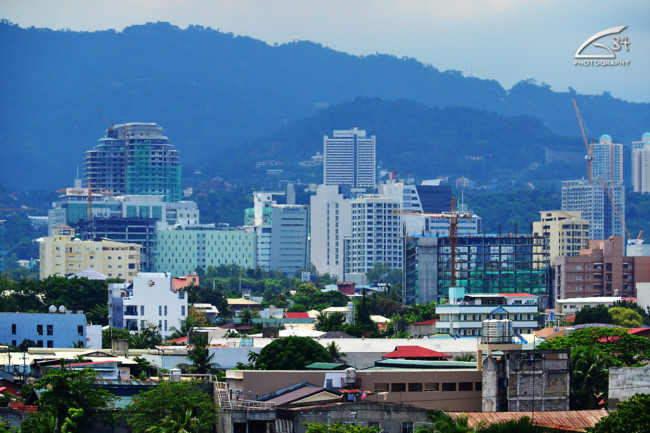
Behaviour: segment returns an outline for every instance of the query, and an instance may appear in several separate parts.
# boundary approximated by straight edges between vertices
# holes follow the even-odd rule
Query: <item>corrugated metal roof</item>
[[[605,409],[600,410],[568,411],[534,412],[534,423],[540,426],[570,431],[584,431],[584,427],[592,427],[603,417],[609,415]],[[470,426],[475,426],[481,421],[492,423],[515,420],[525,416],[533,418],[532,412],[465,412],[469,419]]]
[[[424,359],[433,358],[450,358],[453,356],[439,352],[419,346],[397,346],[394,351],[386,354],[381,357],[384,358],[420,358]]]

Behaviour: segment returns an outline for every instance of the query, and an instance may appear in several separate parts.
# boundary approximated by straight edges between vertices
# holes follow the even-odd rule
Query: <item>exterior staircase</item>
[[[215,390],[218,397],[219,406],[223,409],[229,410],[232,409],[231,401],[230,400],[228,388],[226,383],[222,382],[215,382]]]

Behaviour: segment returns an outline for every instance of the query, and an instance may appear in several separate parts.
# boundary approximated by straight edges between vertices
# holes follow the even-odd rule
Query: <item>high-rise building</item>
[[[309,263],[309,246],[308,242],[309,226],[309,208],[305,205],[287,205],[277,204],[273,197],[279,193],[257,192],[254,195],[254,207],[246,210],[245,220],[246,230],[254,232],[256,239],[256,259],[257,265],[266,270],[278,270],[293,276],[297,270],[307,268]]]
[[[86,270],[93,270],[103,274],[110,278],[119,278],[130,284],[140,270],[141,248],[139,244],[118,242],[105,239],[101,239],[81,241],[75,238],[75,230],[67,225],[59,225],[53,229],[53,236],[42,238],[39,248],[40,268],[40,278],[43,279],[53,275],[66,276]]]
[[[612,138],[608,135],[604,134],[600,138],[598,143],[593,144],[593,160],[592,164],[593,176],[593,181],[598,182],[600,177],[607,182],[618,184],[622,184],[624,179],[623,174],[623,145],[619,143],[613,143]]]
[[[557,299],[565,299],[579,297],[610,296],[636,297],[636,283],[650,281],[650,257],[626,257],[624,249],[622,236],[614,236],[607,239],[590,240],[586,249],[582,250],[578,256],[557,258],[555,265],[555,291]]]
[[[332,137],[324,136],[324,185],[338,185],[343,184],[350,185],[355,188],[375,187],[376,179],[375,135],[367,138],[365,130],[359,130],[355,127],[351,130],[335,130]]]
[[[86,152],[86,181],[91,183],[93,187],[110,191],[114,194],[153,195],[163,195],[168,202],[175,202],[181,200],[181,169],[178,151],[170,144],[170,140],[164,135],[161,127],[154,123],[127,123],[110,127],[97,146]]]
[[[346,185],[319,185],[315,195],[311,196],[310,201],[311,214],[310,227],[311,232],[310,239],[311,262],[319,273],[323,274],[328,273],[344,282],[346,278],[345,271],[345,244],[350,242],[351,232],[351,210],[350,187]]]
[[[644,194],[650,194],[650,132],[645,132],[642,137],[642,140],[637,142],[632,142],[632,167],[633,191]]]
[[[547,254],[549,258],[551,266],[553,266],[557,257],[572,256],[578,255],[581,250],[586,248],[589,237],[589,221],[582,218],[580,211],[540,211],[541,216],[540,221],[533,222],[533,233],[538,243],[537,250]]]
[[[390,268],[402,269],[402,230],[400,216],[392,212],[399,209],[399,205],[396,200],[390,199],[377,195],[361,195],[355,199],[351,200],[351,235],[349,245],[349,254],[346,254],[346,280],[365,285],[365,273],[377,263],[386,263]]]
[[[618,182],[606,182],[612,201],[609,198],[604,186],[600,180],[589,181],[585,180],[572,180],[562,182],[562,211],[579,211],[584,219],[589,220],[589,239],[606,239],[612,236],[624,236],[624,230],[622,222],[625,218],[625,186]],[[619,213],[620,219],[616,212],[612,203],[613,200]]]

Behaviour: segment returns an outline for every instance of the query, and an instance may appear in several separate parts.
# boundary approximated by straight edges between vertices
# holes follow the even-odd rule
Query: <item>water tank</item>
[[[356,384],[356,369],[352,367],[345,369],[345,378],[346,384]]]
[[[66,312],[66,310],[65,306],[61,305],[58,309],[59,313],[63,313],[62,314]]]
[[[482,323],[482,343],[487,344],[508,344],[512,343],[513,330],[511,321],[506,319],[502,320],[496,320],[484,320]]]
[[[181,378],[181,370],[177,368],[174,368],[170,369],[170,380],[173,382],[179,382]]]
[[[48,309],[49,313],[56,313],[57,311],[57,307],[53,305],[51,305]]]

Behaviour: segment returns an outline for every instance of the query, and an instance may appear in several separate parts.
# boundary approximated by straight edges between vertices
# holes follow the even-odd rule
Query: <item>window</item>
[[[79,336],[83,336],[84,329],[83,325],[78,325],[78,334]]]
[[[37,330],[37,335],[43,335],[43,326],[44,325],[40,324],[36,326]],[[41,340],[41,346],[39,347],[42,347],[42,342]]]
[[[473,389],[473,383],[471,382],[460,382],[458,385],[458,390],[461,391],[472,391]]]
[[[388,392],[389,390],[389,384],[387,383],[375,383],[375,392]]]
[[[43,347],[43,340],[37,340],[37,347]]]
[[[14,322],[14,324],[12,324],[12,335],[16,335],[17,331],[17,326]]]
[[[482,391],[482,382],[475,382],[475,391]]]
[[[406,390],[406,384],[404,383],[391,383],[391,392],[405,392]]]
[[[53,344],[53,340],[47,340],[47,346],[48,348],[52,348],[54,347]]]
[[[53,334],[53,325],[47,325],[46,331],[48,336],[54,335]]]
[[[167,305],[165,305],[164,308],[164,315],[167,316]]]
[[[162,306],[159,306],[159,316],[162,316]]]
[[[185,316],[186,315],[185,312],[185,306],[181,306],[181,316]]]
[[[424,390],[428,392],[435,392],[439,391],[439,383],[435,382],[436,383],[425,383],[424,386]]]
[[[422,383],[409,383],[408,386],[408,391],[411,392],[422,392],[423,388]]]
[[[414,423],[412,422],[402,422],[402,424],[401,433],[413,433],[414,429]]]
[[[455,382],[453,383],[442,383],[442,391],[445,392],[452,391],[456,391],[456,384]]]
[[[140,315],[144,316],[145,312],[145,307],[146,306],[142,305],[140,307]]]

